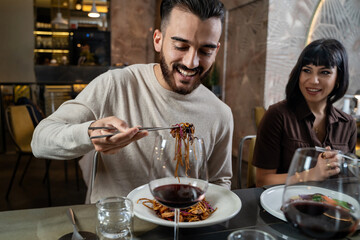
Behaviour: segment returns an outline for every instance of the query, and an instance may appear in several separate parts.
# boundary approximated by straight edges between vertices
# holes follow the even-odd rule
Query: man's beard
[[[160,56],[160,65],[163,76],[165,81],[173,91],[180,94],[185,95],[190,93],[198,87],[208,75],[211,69],[211,68],[201,76],[203,69],[202,67],[197,67],[196,70],[199,71],[195,74],[199,74],[201,77],[196,80],[196,81],[191,88],[187,89],[180,88],[176,86],[175,81],[172,77],[172,72],[169,68],[165,61],[165,59],[162,51],[161,49]],[[179,68],[188,69],[187,67],[181,64],[177,63],[173,64],[173,71],[177,71],[176,68]]]

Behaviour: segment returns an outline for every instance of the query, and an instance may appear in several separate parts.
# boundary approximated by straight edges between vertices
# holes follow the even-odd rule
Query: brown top
[[[356,122],[354,118],[332,106],[329,107],[327,117],[326,135],[323,142],[319,141],[313,128],[313,124],[315,117],[308,107],[305,101],[301,102],[295,109],[289,109],[285,99],[269,107],[261,121],[258,129],[255,149],[254,154],[253,165],[260,168],[269,169],[277,169],[277,173],[287,173],[289,167],[294,153],[297,148],[310,147],[318,146],[323,147],[329,146],[333,149],[340,150],[346,153],[350,152],[355,153],[357,134]]]

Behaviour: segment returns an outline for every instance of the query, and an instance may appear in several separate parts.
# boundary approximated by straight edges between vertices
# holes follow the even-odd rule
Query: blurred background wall
[[[2,31],[0,39],[0,81],[13,82],[35,82],[34,65],[34,46],[33,27],[34,23],[33,8],[33,0],[0,0],[0,21],[2,24]]]
[[[266,107],[284,98],[284,87],[287,82],[288,76],[303,48],[311,41],[321,38],[334,38],[342,42],[346,49],[349,57],[350,81],[348,92],[350,94],[355,94],[356,90],[360,89],[360,81],[359,77],[360,71],[360,1],[356,0],[345,0],[341,1],[337,0],[307,1],[283,1],[271,0],[269,7],[269,18],[266,63],[266,76],[264,98],[264,104]],[[339,101],[337,105],[342,107],[342,101]]]
[[[233,153],[236,157],[238,145],[242,137],[252,134],[256,134],[256,129],[253,110],[255,106],[262,106],[266,107],[285,98],[285,89],[288,77],[301,52],[308,42],[321,38],[335,38],[343,43],[349,55],[350,75],[350,85],[347,93],[354,94],[360,87],[359,75],[360,67],[360,0],[304,0],[300,1],[278,0],[223,0],[227,10],[227,19],[222,40],[222,48],[217,61],[222,73],[221,78],[222,98],[231,108],[234,114],[235,128],[233,146]],[[335,106],[342,107],[342,99]]]

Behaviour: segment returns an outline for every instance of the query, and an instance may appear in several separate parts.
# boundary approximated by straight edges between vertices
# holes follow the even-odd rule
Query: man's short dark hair
[[[335,39],[320,39],[312,42],[304,48],[297,62],[289,76],[289,80],[286,87],[286,98],[289,105],[292,106],[296,105],[299,100],[303,97],[299,87],[299,79],[303,66],[311,64],[318,66],[324,66],[328,68],[337,67],[337,75],[336,84],[333,90],[328,97],[328,103],[332,104],[343,97],[348,88],[349,82],[348,59],[346,51],[343,45]]]
[[[160,7],[161,25],[161,30],[164,31],[168,22],[170,14],[174,7],[178,7],[185,11],[190,12],[197,16],[202,20],[208,19],[212,17],[216,17],[220,19],[223,26],[225,11],[224,6],[222,2],[218,0],[163,0]]]

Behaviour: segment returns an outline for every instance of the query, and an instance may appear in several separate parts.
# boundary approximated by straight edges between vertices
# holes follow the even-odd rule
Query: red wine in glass
[[[153,195],[157,201],[166,206],[172,208],[186,208],[191,206],[195,204],[204,199],[205,195],[204,191],[197,187],[185,184],[171,184],[167,185],[164,185],[157,187],[153,190]]]
[[[343,238],[354,232],[358,224],[358,220],[347,210],[338,206],[335,206],[319,202],[307,201],[295,201],[286,205],[283,210],[287,220],[306,234],[312,237],[327,239],[334,239]]]
[[[169,133],[165,135],[156,137],[151,158],[152,162],[149,174],[149,188],[154,198],[162,204],[170,208],[174,209],[174,240],[178,240],[180,209],[189,207],[204,199],[208,186],[208,180],[207,161],[205,147],[203,139],[197,137],[193,139],[193,143],[189,145],[184,142],[180,145],[175,145],[176,141]],[[182,155],[181,162],[178,162],[179,159],[174,156],[181,151]]]

